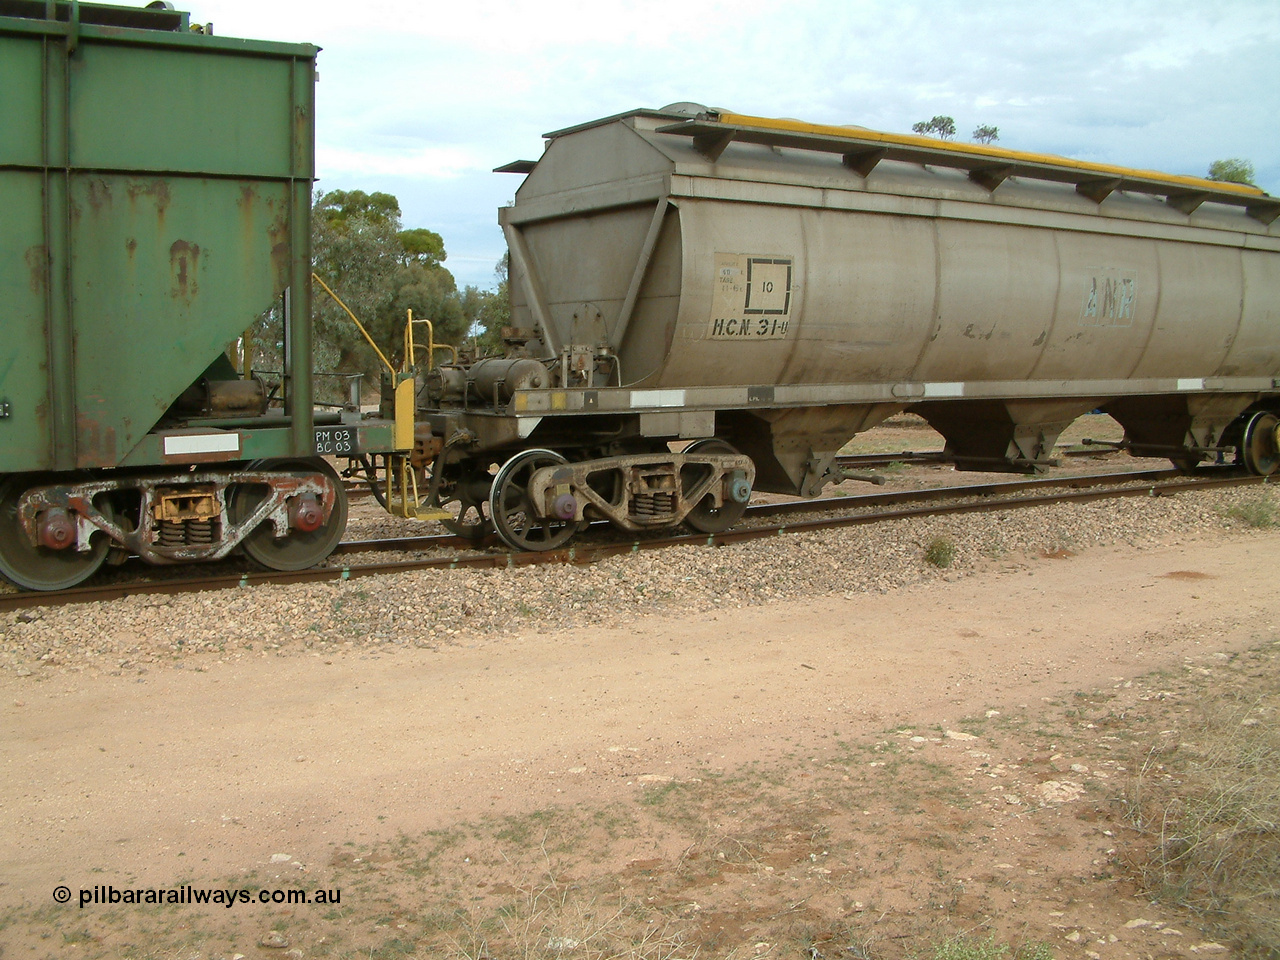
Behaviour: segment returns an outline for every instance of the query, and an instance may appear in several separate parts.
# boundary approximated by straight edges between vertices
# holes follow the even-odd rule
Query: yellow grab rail
[[[435,344],[434,339],[434,327],[432,321],[426,318],[414,319],[411,307],[407,312],[407,319],[404,335],[406,360],[409,367],[413,367],[416,363],[415,347],[420,346],[413,341],[412,330],[413,324],[425,324],[428,329],[428,336],[427,351],[429,367],[434,365],[434,353],[438,350],[447,350],[451,352],[453,362],[457,362],[457,349],[451,344]]]
[[[311,276],[347,314],[383,363],[394,377],[397,371],[379,348],[364,326],[352,311],[341,299],[314,271]]]

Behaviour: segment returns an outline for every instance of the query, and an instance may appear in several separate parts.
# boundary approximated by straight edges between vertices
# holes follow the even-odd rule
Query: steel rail
[[[741,527],[717,534],[693,534],[662,538],[622,540],[608,543],[576,545],[546,552],[471,553],[415,560],[340,566],[315,567],[299,571],[257,571],[167,580],[94,585],[66,591],[34,592],[0,595],[0,612],[32,607],[112,600],[129,596],[185,593],[266,584],[289,584],[345,580],[374,575],[434,569],[515,568],[546,563],[588,564],[614,556],[681,545],[720,546],[776,536],[928,516],[1025,508],[1067,502],[1083,502],[1120,497],[1169,495],[1178,492],[1267,483],[1268,478],[1223,471],[1224,475],[1195,478],[1162,478],[1142,483],[1153,474],[1177,473],[1171,470],[1044,480],[1018,481],[962,487],[933,488],[889,494],[758,505],[758,511],[811,512],[872,505],[869,501],[885,498],[915,499],[942,498],[949,502],[766,525]],[[1081,489],[1007,497],[991,493],[1059,486],[1075,482]],[[451,536],[436,538],[403,538],[408,540],[457,540]]]
[[[1121,474],[1109,473],[992,482],[952,487],[932,487],[920,489],[754,504],[747,508],[746,517],[760,517],[856,509],[925,501],[941,498],[958,499],[969,496],[1001,495],[1026,490],[1065,487],[1079,488],[1117,483],[1154,481],[1182,476],[1175,468],[1163,468]],[[439,534],[340,542],[333,555],[369,552],[407,551],[433,547],[476,546],[481,544],[450,534]],[[592,529],[611,529],[607,521],[595,521]],[[498,544],[497,536],[491,536],[480,543]]]
[[[964,459],[944,450],[934,451],[909,451],[842,455],[835,458],[835,463],[842,468],[854,468],[862,466],[876,466],[897,463],[911,464],[928,463],[949,464]],[[1113,455],[1117,452],[1115,448],[1100,445],[1079,448],[1075,447],[1054,448],[1052,458],[1072,458],[1085,457],[1100,458]]]
[[[845,455],[835,458],[836,465],[844,469],[886,466],[896,463],[907,464],[919,464],[934,463],[943,465],[955,462],[956,457],[942,450],[930,451],[904,451],[897,452],[871,453]],[[1080,458],[1087,457],[1099,459],[1114,455],[1117,451],[1111,447],[1096,446],[1081,448],[1061,448],[1054,451],[1055,458]],[[361,481],[347,485],[347,497],[355,499],[370,496],[372,492],[366,482]]]

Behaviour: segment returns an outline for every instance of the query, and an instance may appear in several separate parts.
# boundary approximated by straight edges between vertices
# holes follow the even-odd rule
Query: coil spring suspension
[[[192,520],[159,520],[156,538],[157,545],[164,547],[196,546],[212,544],[220,533],[214,529],[214,521],[190,519]]]
[[[671,492],[652,492],[634,495],[631,502],[631,515],[638,518],[651,519],[674,515],[675,509],[675,494]]]

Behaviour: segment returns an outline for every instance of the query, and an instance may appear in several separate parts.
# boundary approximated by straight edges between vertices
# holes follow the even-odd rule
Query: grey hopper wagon
[[[1079,415],[1101,407],[1123,424],[1131,453],[1167,457],[1185,467],[1229,453],[1260,473],[1274,470],[1280,385],[1280,202],[1255,188],[930,139],[727,114],[684,104],[658,111],[639,110],[549,134],[543,158],[498,169],[526,175],[513,204],[499,212],[511,254],[512,321],[506,358],[440,368],[425,383],[419,463],[432,472],[436,499],[460,505],[459,528],[475,534],[493,522],[509,544],[540,550],[561,544],[594,514],[633,531],[683,522],[714,530],[736,520],[751,489],[812,496],[842,475],[833,458],[849,438],[908,408],[941,431],[959,468],[1032,472],[1046,467],[1058,434]]]

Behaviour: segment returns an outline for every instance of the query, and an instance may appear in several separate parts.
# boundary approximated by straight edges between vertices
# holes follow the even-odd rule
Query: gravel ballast
[[[612,558],[589,566],[554,565],[498,570],[423,571],[329,583],[261,587],[172,596],[140,596],[93,604],[30,609],[0,614],[0,668],[35,678],[53,671],[136,672],[162,666],[203,668],[215,662],[291,652],[333,653],[479,643],[519,632],[626,623],[651,614],[671,614],[829,595],[887,591],[936,578],[954,579],[991,569],[1016,568],[1046,557],[1062,557],[1113,544],[1137,548],[1252,535],[1280,514],[1280,503],[1272,487],[1252,488],[1080,503],[978,514],[891,521],[876,525],[785,536],[724,547],[682,547]],[[928,562],[926,554],[951,558],[945,569]],[[928,549],[936,541],[950,547],[939,552]]]

